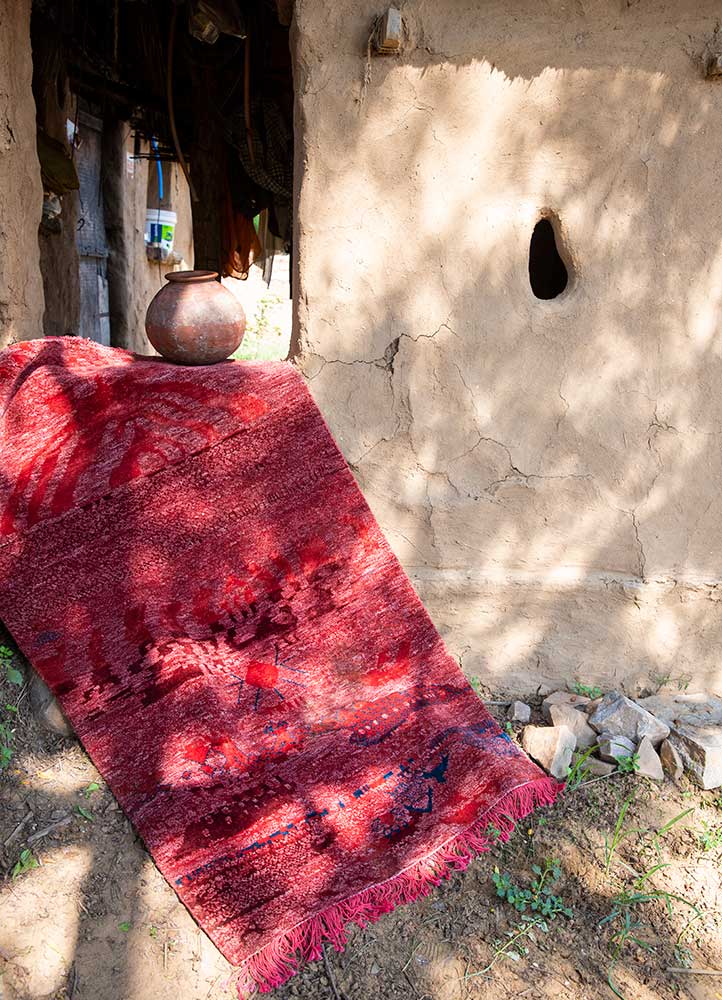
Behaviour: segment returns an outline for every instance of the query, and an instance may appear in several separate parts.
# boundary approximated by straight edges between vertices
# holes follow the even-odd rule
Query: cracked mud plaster
[[[295,356],[388,537],[454,649],[464,653],[465,668],[528,681],[538,675],[559,681],[577,675],[632,684],[654,672],[694,675],[696,685],[722,685],[715,643],[722,639],[720,516],[722,512],[722,353],[720,349],[722,253],[714,236],[722,221],[716,193],[722,180],[716,138],[722,128],[722,106],[696,61],[717,21],[715,4],[666,1],[542,12],[529,0],[485,12],[463,0],[449,13],[425,0],[409,10],[409,44],[399,59],[374,60],[361,106],[365,38],[377,10],[370,3],[342,4],[329,13],[304,2],[297,11],[303,156],[299,172],[299,281]],[[575,277],[558,299],[540,303],[529,290],[529,237],[541,212],[559,216]],[[321,57],[330,43],[339,54],[333,65]]]

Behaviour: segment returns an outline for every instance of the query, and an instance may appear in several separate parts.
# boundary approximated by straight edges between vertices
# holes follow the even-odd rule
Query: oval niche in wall
[[[546,300],[556,298],[567,288],[569,277],[567,268],[558,250],[556,233],[551,221],[544,216],[536,224],[532,233],[529,249],[529,278],[532,291],[537,298]]]

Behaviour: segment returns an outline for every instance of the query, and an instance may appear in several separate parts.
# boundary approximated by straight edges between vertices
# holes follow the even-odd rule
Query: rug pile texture
[[[320,958],[324,941],[343,949],[348,922],[363,925],[425,893],[485,848],[490,824],[508,836],[516,819],[554,798],[558,787],[500,730],[451,658],[381,532],[299,374],[287,363],[227,363],[201,368],[178,367],[71,337],[21,343],[0,354],[0,616],[35,667],[55,692],[80,739],[177,894],[227,958],[239,968],[239,991],[273,988],[292,976],[301,960]]]

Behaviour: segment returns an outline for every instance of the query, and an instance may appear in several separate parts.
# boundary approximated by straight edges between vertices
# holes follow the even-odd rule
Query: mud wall
[[[42,336],[43,290],[39,267],[38,227],[42,210],[42,188],[36,150],[35,105],[31,89],[32,67],[29,26],[31,0],[0,0],[0,348],[17,341]]]
[[[710,2],[603,0],[538,5],[530,0],[418,2],[403,7],[408,37],[402,56],[366,58],[370,25],[383,8],[367,1],[329,6],[298,0],[294,30],[297,101],[298,260],[293,351],[369,502],[434,619],[467,672],[509,689],[581,679],[636,688],[667,674],[692,687],[722,687],[722,536],[719,529],[722,499],[722,201],[722,85],[704,79],[704,55],[714,45],[719,6]],[[551,214],[571,273],[567,289],[553,301],[536,299],[529,285],[528,256],[532,228],[543,213]]]

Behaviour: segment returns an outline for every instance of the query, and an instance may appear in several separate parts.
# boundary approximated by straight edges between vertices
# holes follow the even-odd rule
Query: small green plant
[[[6,677],[9,683],[19,686],[23,685],[23,676],[21,672],[12,665],[16,654],[9,646],[2,644],[0,647],[0,666],[4,668]]]
[[[573,692],[580,696],[589,698],[591,700],[595,700],[602,697],[603,693],[602,689],[600,687],[587,685],[576,681],[573,686]]]
[[[534,863],[532,870],[535,877],[528,888],[517,885],[508,873],[502,873],[496,866],[492,876],[496,891],[496,895],[510,904],[522,917],[505,933],[505,940],[496,940],[491,960],[484,969],[464,976],[465,980],[486,974],[503,956],[517,961],[527,953],[526,940],[536,941],[536,931],[548,933],[550,922],[561,916],[571,919],[573,915],[571,908],[565,905],[561,897],[553,894],[552,887],[562,873],[557,859],[546,859],[543,867]]]
[[[691,949],[678,941],[675,945],[673,950],[675,965],[684,968],[691,968],[693,963],[693,957]]]
[[[506,721],[504,726],[504,730],[509,737],[514,737],[515,734],[512,723],[511,721]]]
[[[615,757],[618,772],[625,774],[638,772],[639,768],[639,757],[637,753],[633,753],[629,756]]]
[[[86,799],[90,799],[92,794],[100,789],[99,783],[93,781],[82,791]]]
[[[132,925],[130,921],[124,921],[118,924],[118,928],[124,933],[128,933],[131,929]]]
[[[483,697],[482,688],[482,682],[480,676],[474,675],[468,678],[469,683],[474,691],[480,698]]]
[[[277,336],[280,336],[282,332],[280,326],[277,324],[271,328],[270,321],[270,314],[273,308],[281,304],[283,300],[277,295],[269,292],[265,292],[258,301],[256,312],[248,324],[248,329],[260,337],[266,336],[272,332]]]
[[[39,867],[39,863],[32,853],[30,849],[24,849],[20,854],[19,858],[12,870],[11,877],[13,880],[33,869]]]
[[[487,825],[486,833],[489,839],[494,843],[500,840],[502,836],[502,831],[498,827],[491,823]]]
[[[151,938],[156,939],[158,936],[158,929],[155,925],[150,925],[149,930],[149,934]]]
[[[508,873],[501,873],[496,866],[491,876],[497,891],[497,896],[504,899],[519,912],[523,913],[528,909],[553,920],[559,913],[571,918],[573,911],[564,905],[560,897],[553,895],[550,886],[559,879],[561,872],[559,862],[555,859],[546,859],[544,867],[535,864],[531,867],[535,877],[529,888],[523,888],[513,883]]]
[[[94,817],[92,813],[88,810],[80,805],[76,805],[75,809],[78,814],[84,819],[90,822],[94,822]]]
[[[0,720],[0,770],[7,768],[12,758],[13,753],[14,730],[8,721]]]
[[[278,322],[272,323],[272,313],[284,302],[279,296],[266,291],[258,301],[254,315],[249,317],[243,342],[233,356],[243,360],[270,360],[280,358],[285,354],[288,344],[287,339],[289,330],[285,338],[283,328]]]
[[[6,703],[4,707],[4,712],[0,717],[0,770],[7,768],[12,759],[15,734],[15,717],[18,713],[17,705]],[[12,685],[19,687],[23,685],[23,675],[13,664],[16,653],[7,644],[0,644],[0,678],[4,675],[4,679]]]
[[[702,831],[698,833],[698,837],[704,852],[715,850],[722,847],[722,826],[714,826],[704,821],[702,823]]]

